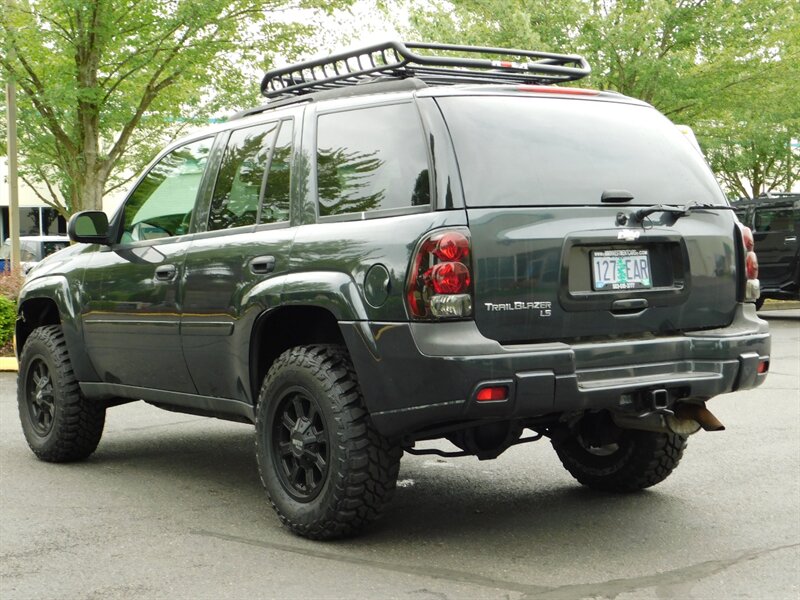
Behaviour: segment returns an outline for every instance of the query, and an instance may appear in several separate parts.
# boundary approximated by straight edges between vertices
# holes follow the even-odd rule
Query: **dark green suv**
[[[68,224],[75,245],[35,267],[21,293],[17,328],[20,414],[26,438],[37,456],[51,462],[89,457],[100,441],[106,408],[137,399],[170,410],[254,423],[259,470],[270,501],[284,523],[300,535],[320,539],[351,534],[378,516],[393,492],[403,451],[493,459],[514,444],[548,437],[566,468],[585,486],[626,493],[659,483],[676,467],[691,432],[723,428],[704,405],[714,395],[761,385],[769,366],[770,336],[754,309],[759,287],[751,232],[739,224],[703,159],[677,129],[650,105],[615,93],[552,85],[586,76],[590,69],[581,56],[393,42],[269,72],[261,86],[270,103],[171,145],[151,163],[110,223],[102,212],[79,213]],[[449,439],[459,450],[419,449],[418,440]]]

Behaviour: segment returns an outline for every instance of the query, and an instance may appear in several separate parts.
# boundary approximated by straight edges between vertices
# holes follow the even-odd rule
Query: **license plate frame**
[[[640,249],[600,249],[591,251],[590,255],[591,265],[592,290],[599,292],[652,289],[652,274],[648,250],[639,248]]]

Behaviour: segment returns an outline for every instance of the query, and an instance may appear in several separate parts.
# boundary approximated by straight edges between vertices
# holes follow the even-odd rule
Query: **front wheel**
[[[344,348],[332,344],[291,348],[277,359],[266,376],[259,395],[256,424],[256,451],[261,479],[272,505],[284,525],[297,534],[314,539],[331,539],[354,534],[378,517],[394,492],[402,449],[375,431],[365,408],[353,367]]]
[[[94,452],[102,436],[105,417],[105,407],[83,397],[72,369],[63,333],[59,326],[52,325],[36,328],[27,338],[20,357],[18,379],[18,406],[23,432],[30,448],[40,459],[50,462],[66,462],[84,459]]]
[[[594,489],[611,492],[633,492],[655,485],[668,477],[677,466],[688,441],[680,435],[636,430],[622,430],[615,442],[602,445],[590,445],[577,431],[565,432],[552,438],[552,444],[562,464],[579,483]]]

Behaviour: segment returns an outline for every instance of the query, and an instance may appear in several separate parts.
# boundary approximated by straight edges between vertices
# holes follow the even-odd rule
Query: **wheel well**
[[[20,353],[28,337],[32,331],[38,327],[45,325],[60,325],[61,323],[58,308],[56,304],[52,299],[46,298],[32,298],[24,302],[18,311],[22,318],[16,321],[16,338],[17,352]]]
[[[252,396],[255,404],[263,380],[272,364],[285,350],[297,346],[321,343],[345,344],[338,322],[332,313],[325,309],[311,306],[291,306],[276,309],[263,314],[256,322],[251,339],[250,366]]]

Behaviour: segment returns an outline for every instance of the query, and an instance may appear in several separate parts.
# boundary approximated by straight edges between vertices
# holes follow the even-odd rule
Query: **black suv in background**
[[[164,409],[254,423],[259,472],[273,507],[292,532],[317,539],[349,535],[377,517],[393,493],[402,452],[494,459],[514,444],[548,437],[564,466],[582,484],[600,490],[629,493],[659,483],[677,466],[690,433],[723,428],[705,406],[717,394],[756,387],[766,378],[771,348],[767,324],[756,316],[757,264],[751,231],[738,222],[703,159],[675,126],[649,105],[615,93],[552,85],[586,76],[590,68],[580,56],[513,50],[391,42],[269,72],[261,85],[269,103],[168,146],[146,169],[111,222],[100,212],[79,213],[68,224],[75,245],[34,267],[18,299],[19,410],[25,437],[37,457],[56,462],[87,458],[99,444],[107,408],[139,399]],[[417,447],[417,441],[448,439],[458,451]]]
[[[755,305],[760,309],[765,299],[800,300],[800,244],[797,239],[800,234],[800,193],[771,193],[752,200],[745,200],[734,203],[734,208],[741,222],[752,229],[759,259],[760,297]]]

